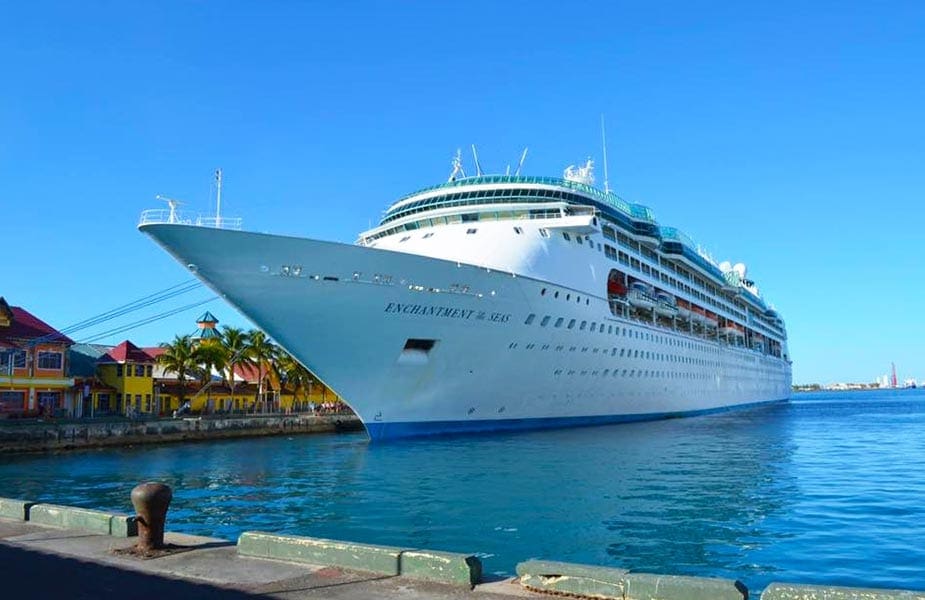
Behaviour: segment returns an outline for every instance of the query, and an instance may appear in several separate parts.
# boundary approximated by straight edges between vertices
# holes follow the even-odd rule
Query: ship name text
[[[425,316],[444,317],[452,319],[497,322],[504,323],[510,321],[512,315],[510,314],[452,307],[420,304],[389,302],[385,308],[384,313]]]

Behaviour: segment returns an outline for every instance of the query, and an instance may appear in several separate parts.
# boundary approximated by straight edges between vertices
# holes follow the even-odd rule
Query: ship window
[[[543,228],[540,228],[539,230],[539,234],[543,237],[547,238],[549,237],[549,233],[547,229]]]
[[[583,241],[581,236],[576,236],[576,240],[580,245],[583,244]],[[566,235],[565,233],[564,235]]]
[[[525,325],[530,325],[534,320],[536,315],[532,313],[526,318],[525,323]]]
[[[567,327],[569,329],[573,329],[576,323],[576,319],[571,319]]]
[[[551,317],[547,315],[541,320],[541,326],[543,327],[547,326],[549,321],[550,321]]]
[[[569,301],[570,301],[570,294],[567,294],[566,296],[566,300]]]
[[[430,233],[426,233],[423,237],[423,239],[426,239],[431,237],[435,234],[432,232],[428,232]]]
[[[596,323],[594,322],[592,322],[590,326],[590,332],[595,332],[596,330]]]
[[[546,288],[542,288],[541,291],[541,296],[544,296],[546,292]]]
[[[560,317],[556,320],[556,321],[554,326],[557,328],[561,327],[563,322],[564,322],[564,318]]]
[[[522,228],[520,227],[515,227],[513,228],[516,234],[522,234],[523,232]]]
[[[567,232],[562,232],[563,238],[568,241],[570,241],[571,238]]]
[[[466,233],[469,234],[474,234],[478,231],[477,230],[476,228],[469,228],[471,229],[467,229]]]
[[[580,325],[580,330],[585,330],[587,326],[587,321],[582,321]]]
[[[410,239],[410,236],[404,236],[404,237],[400,239],[399,243],[402,243]]]

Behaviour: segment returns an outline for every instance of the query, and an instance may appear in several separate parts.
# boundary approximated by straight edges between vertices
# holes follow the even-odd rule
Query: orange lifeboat
[[[627,293],[627,289],[624,280],[623,274],[612,270],[607,283],[607,291],[609,295],[614,295],[624,297]]]

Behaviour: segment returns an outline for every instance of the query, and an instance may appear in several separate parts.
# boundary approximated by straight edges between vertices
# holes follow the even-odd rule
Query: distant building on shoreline
[[[138,347],[128,339],[115,346],[77,343],[22,308],[10,306],[0,296],[0,418],[51,416],[71,418],[86,418],[121,415],[151,415],[170,416],[176,411],[200,414],[321,410],[341,410],[344,406],[340,398],[322,383],[311,377],[305,386],[288,386],[270,369],[261,370],[245,363],[236,365],[231,380],[216,372],[190,374],[182,385],[176,375],[159,363],[157,358],[166,350],[161,347]],[[208,312],[197,321],[199,331],[193,338],[196,343],[222,344],[221,334],[215,327],[219,320]]]

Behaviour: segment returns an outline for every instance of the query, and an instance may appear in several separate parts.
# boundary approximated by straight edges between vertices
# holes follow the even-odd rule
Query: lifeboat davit
[[[705,324],[706,320],[706,315],[705,310],[701,307],[691,304],[691,318],[693,322],[701,324]]]
[[[634,307],[646,310],[653,310],[658,302],[653,295],[651,286],[639,281],[635,281],[630,284],[627,296],[629,303]]]
[[[674,296],[664,291],[660,290],[656,292],[656,303],[655,310],[658,315],[672,319],[678,316],[679,310],[676,305]]]
[[[688,301],[678,298],[677,301],[678,317],[685,320],[690,320],[691,314],[690,304]]]

